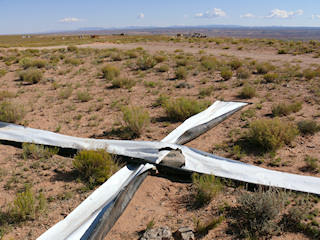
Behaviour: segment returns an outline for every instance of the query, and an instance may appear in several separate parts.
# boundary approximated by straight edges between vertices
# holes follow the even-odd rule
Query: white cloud
[[[315,18],[320,19],[320,15],[310,15],[312,16],[309,18],[313,19],[317,19]]]
[[[137,17],[139,19],[144,19],[144,14],[143,13],[139,13]]]
[[[294,12],[293,11],[289,11],[277,9],[272,9],[274,10],[271,10],[269,15],[265,17],[270,18],[278,18],[287,19],[297,15],[301,15],[303,14],[303,10],[300,9]]]
[[[248,13],[244,15],[239,16],[242,18],[253,18],[256,16],[250,13]]]
[[[197,13],[196,16],[198,18],[210,18],[225,17],[226,15],[226,13],[220,9],[215,8],[212,10],[207,11],[204,13]]]
[[[66,18],[59,20],[58,23],[72,23],[79,22],[88,21],[85,19],[71,18]]]

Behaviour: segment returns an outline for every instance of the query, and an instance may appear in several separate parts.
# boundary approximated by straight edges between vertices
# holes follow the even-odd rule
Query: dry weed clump
[[[48,64],[48,62],[46,60],[42,59],[36,59],[28,57],[24,57],[26,58],[22,58],[19,62],[20,65],[25,69],[29,68],[30,67],[42,68],[47,66]]]
[[[15,95],[13,93],[6,90],[2,90],[4,91],[0,91],[0,101],[1,101],[7,98],[14,98]]]
[[[320,126],[316,121],[312,120],[302,120],[297,123],[297,126],[300,132],[301,133],[305,135],[314,135],[315,133],[320,131]]]
[[[25,70],[23,70],[18,73],[21,80],[31,84],[39,83],[42,80],[43,76],[43,71],[40,70],[35,68],[29,68]]]
[[[246,237],[253,239],[259,238],[263,236],[271,236],[277,234],[280,230],[280,223],[285,204],[287,197],[286,193],[281,191],[274,188],[270,188],[265,191],[260,186],[254,193],[246,192],[242,193],[238,199],[239,220],[237,219],[240,230],[242,234]]]
[[[163,106],[167,114],[170,119],[178,121],[182,121],[204,110],[209,106],[210,106],[210,102],[208,101],[199,101],[182,97],[181,97],[174,100],[169,100],[165,102],[162,106]]]
[[[265,74],[271,71],[275,70],[275,66],[268,62],[262,62],[264,63],[260,63],[256,65],[257,73],[260,74]]]
[[[143,109],[145,108],[138,106],[133,106],[131,107],[126,107],[122,108],[122,114],[123,114],[122,118],[124,122],[124,125],[133,133],[137,136],[140,136],[146,129],[149,126],[150,122],[149,112]]]
[[[248,99],[252,98],[256,96],[256,89],[253,85],[247,84],[245,84],[241,90],[239,94],[239,97],[244,99]]]
[[[134,85],[135,87],[136,81],[130,78],[125,78],[127,77],[121,78],[119,77],[112,80],[112,87],[115,88],[124,88],[131,89]]]
[[[96,150],[83,150],[77,153],[77,154],[74,158],[73,164],[75,169],[81,173],[81,178],[83,178],[88,184],[93,185],[101,184],[105,182],[109,178],[119,169],[118,164],[113,158],[106,150],[102,149]]]
[[[202,174],[204,175],[199,175],[198,173],[194,173],[193,175],[192,173],[192,181],[196,192],[194,195],[195,202],[195,206],[198,207],[205,206],[203,205],[210,203],[214,196],[215,196],[220,192],[223,187],[223,185],[219,178],[218,178],[213,175],[208,175]]]
[[[46,147],[42,145],[37,145],[33,143],[23,143],[22,146],[23,151],[22,155],[24,159],[26,159],[30,158],[38,160],[41,159],[43,160],[51,158],[53,155],[58,154],[59,150],[58,148],[54,148]]]
[[[298,129],[293,123],[282,120],[278,118],[272,119],[262,119],[256,120],[250,123],[249,130],[247,133],[247,139],[252,145],[261,146],[264,150],[269,151],[274,151],[282,147],[291,143],[299,133]]]
[[[14,103],[8,100],[5,100],[0,103],[0,121],[5,122],[13,123],[17,123],[20,121],[25,117],[26,113],[24,106],[16,103]]]
[[[138,69],[142,70],[146,70],[154,67],[157,63],[157,62],[154,58],[153,56],[146,55],[142,55],[144,56],[139,57],[137,61],[137,65]]]
[[[180,79],[185,79],[187,76],[187,68],[182,66],[181,66],[177,68],[175,72],[175,75],[177,79],[182,80]]]
[[[225,67],[221,69],[221,73],[220,73],[222,78],[225,80],[227,80],[231,79],[233,74],[231,69],[229,67]]]
[[[108,80],[112,80],[120,75],[120,69],[114,66],[110,65],[107,65],[103,66],[101,70],[104,78]]]
[[[248,79],[251,75],[251,74],[250,70],[244,67],[241,67],[236,70],[236,75],[238,79]]]
[[[91,100],[92,98],[89,92],[85,90],[86,91],[81,91],[77,92],[77,97],[79,101],[83,102],[87,102]]]
[[[282,116],[286,116],[292,113],[295,113],[301,110],[302,108],[302,102],[298,101],[291,104],[281,103],[276,104],[272,105],[272,115],[275,117]]]

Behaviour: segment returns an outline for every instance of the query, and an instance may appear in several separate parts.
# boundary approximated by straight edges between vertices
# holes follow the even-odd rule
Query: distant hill
[[[299,40],[320,40],[320,27],[295,27],[277,26],[255,27],[251,27],[232,25],[200,25],[198,26],[179,26],[159,27],[149,26],[145,27],[135,26],[130,26],[123,28],[114,28],[92,27],[81,28],[73,31],[55,31],[50,33],[60,34],[85,35],[89,34],[93,35],[110,35],[123,33],[127,35],[175,35],[178,33],[192,33],[196,32],[209,37],[225,37],[248,38],[269,38]]]

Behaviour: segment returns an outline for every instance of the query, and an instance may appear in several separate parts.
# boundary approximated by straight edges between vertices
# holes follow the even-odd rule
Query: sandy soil
[[[32,127],[80,137],[93,137],[120,139],[127,138],[118,130],[121,117],[121,106],[132,105],[141,105],[150,112],[151,123],[147,130],[136,140],[161,140],[180,123],[170,121],[161,107],[154,107],[153,104],[162,93],[175,98],[181,96],[197,99],[201,88],[214,87],[213,95],[203,98],[212,102],[218,99],[234,101],[244,101],[238,97],[244,81],[237,78],[235,72],[230,80],[223,82],[219,70],[213,74],[206,71],[197,71],[197,68],[190,69],[185,80],[175,80],[176,59],[180,55],[193,57],[200,66],[200,57],[212,55],[220,60],[229,61],[236,56],[249,66],[251,61],[266,61],[276,65],[279,74],[287,74],[286,69],[288,65],[316,69],[319,65],[319,60],[310,54],[296,55],[278,55],[275,49],[258,46],[244,45],[241,51],[231,44],[225,49],[226,45],[155,42],[140,42],[126,44],[98,43],[78,47],[95,49],[87,53],[60,52],[60,47],[38,48],[42,51],[35,58],[46,58],[49,62],[51,57],[63,54],[65,58],[78,58],[84,61],[78,66],[67,64],[61,58],[57,63],[46,66],[43,83],[30,85],[20,81],[17,72],[23,68],[13,60],[11,65],[6,66],[5,57],[14,56],[18,59],[25,54],[23,48],[18,48],[18,52],[8,49],[1,49],[0,69],[6,69],[7,73],[0,79],[0,91],[8,91],[14,93],[13,101],[25,106],[28,115],[19,123]],[[42,192],[48,200],[48,212],[35,220],[10,225],[5,232],[4,239],[34,239],[68,214],[91,193],[73,170],[71,158],[58,156],[42,161],[22,158],[22,149],[0,144],[0,205],[3,212],[7,211],[16,194],[24,189],[25,184],[30,184],[36,193]],[[174,232],[179,226],[194,226],[193,218],[198,217],[204,221],[213,216],[218,216],[217,210],[224,201],[232,203],[236,201],[237,195],[234,188],[228,188],[206,208],[195,210],[190,208],[191,202],[190,196],[191,184],[178,181],[172,181],[162,176],[155,174],[147,178],[122,216],[105,239],[137,239],[153,217],[157,226],[170,226]],[[292,77],[280,83],[265,83],[260,74],[253,74],[247,81],[257,88],[257,96],[244,100],[252,104],[234,115],[210,131],[186,145],[208,152],[231,158],[236,158],[230,151],[232,144],[231,140],[237,140],[247,129],[248,123],[258,118],[269,118],[274,103],[303,101],[303,109],[281,119],[295,122],[306,119],[313,119],[319,122],[320,112],[319,101],[319,76],[309,81],[301,77]],[[305,171],[304,158],[309,155],[320,159],[320,133],[310,136],[298,136],[291,145],[277,151],[276,156],[247,154],[239,160],[274,170],[320,177],[318,172]],[[167,72],[161,73],[156,70],[160,64],[146,71],[139,71],[129,66],[137,60],[125,58],[121,61],[113,61],[110,56],[102,57],[105,49],[117,48],[116,52],[133,49],[141,47],[150,54],[159,54],[161,50],[167,58],[165,62],[170,67]],[[130,89],[120,88],[112,88],[112,84],[101,77],[101,67],[105,64],[111,64],[121,69],[121,76],[136,80],[136,85]],[[223,222],[219,227],[209,232],[203,239],[235,239],[235,236],[226,233],[229,223]],[[306,239],[305,235],[296,233],[285,233],[272,239]],[[84,103],[78,99],[77,94],[86,90],[92,98]],[[61,92],[69,87],[74,90],[68,99],[61,98]],[[247,117],[242,113],[252,108],[255,115]],[[178,83],[187,83],[191,88],[176,88]],[[280,159],[280,164],[276,165],[272,164],[274,159]],[[147,82],[154,82],[155,86],[148,86]]]

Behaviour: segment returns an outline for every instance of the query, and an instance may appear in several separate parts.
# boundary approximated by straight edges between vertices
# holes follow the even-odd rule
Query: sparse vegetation
[[[247,84],[245,84],[241,90],[239,94],[239,97],[244,99],[248,99],[252,98],[256,96],[256,88],[254,86]]]
[[[102,149],[96,150],[83,150],[77,153],[77,154],[74,158],[73,164],[75,169],[80,173],[82,178],[88,183],[94,185],[101,184],[105,182],[109,178],[118,170],[118,163],[114,159],[111,154],[109,154],[106,150]]]
[[[73,89],[71,86],[64,89],[60,89],[62,90],[59,92],[59,98],[62,99],[67,99],[72,95]]]
[[[175,75],[177,79],[185,79],[187,76],[187,68],[182,66],[181,66],[177,68],[175,72]]]
[[[206,101],[199,101],[182,97],[181,97],[174,100],[169,100],[165,102],[162,106],[163,106],[169,118],[178,121],[182,121],[202,111],[210,105],[210,102]]]
[[[18,104],[10,101],[9,100],[5,100],[0,103],[0,121],[5,122],[13,123],[17,123],[22,120],[25,116],[26,115],[26,111],[23,105]]]
[[[138,69],[145,70],[152,68],[157,64],[157,62],[154,58],[153,56],[144,55],[140,57],[139,57],[137,61],[137,63]]]
[[[239,207],[238,206],[239,214],[238,224],[242,235],[243,235],[252,239],[257,238],[264,236],[271,236],[277,234],[280,230],[279,222],[281,221],[281,213],[285,206],[285,202],[287,198],[286,194],[282,191],[271,188],[265,191],[261,186],[254,193],[246,192],[242,193],[238,199]]]
[[[92,98],[89,92],[87,91],[81,91],[77,92],[77,97],[79,101],[83,102],[87,102],[91,100]]]
[[[281,116],[286,116],[292,113],[295,113],[301,110],[302,108],[302,102],[295,102],[291,104],[281,103],[272,105],[272,114],[274,117]]]
[[[113,80],[112,81],[112,87],[115,88],[124,88],[131,89],[136,84],[135,80],[128,78],[125,77],[123,78],[118,77]]]
[[[192,180],[195,190],[195,196],[194,194],[195,202],[195,206],[199,207],[209,203],[212,199],[215,196],[220,192],[223,186],[223,185],[219,178],[218,178],[213,175],[199,175],[198,173],[194,173],[192,176]]]
[[[34,68],[28,68],[28,69],[20,71],[19,74],[19,76],[21,80],[31,84],[39,83],[42,80],[43,76],[43,72],[41,70]]]
[[[312,120],[302,120],[297,123],[297,126],[300,132],[305,135],[311,135],[315,134],[315,133],[320,131],[320,126],[316,121]]]
[[[223,68],[221,70],[221,76],[224,80],[228,80],[231,79],[233,74],[231,69],[227,67]]]
[[[274,151],[282,147],[291,143],[299,133],[298,129],[295,125],[290,122],[284,121],[277,118],[272,119],[262,119],[256,120],[250,123],[249,130],[247,134],[247,138],[250,143],[254,145],[262,147],[265,151]]]
[[[44,160],[51,158],[51,157],[59,152],[59,149],[55,147],[55,148],[46,147],[42,145],[37,145],[33,143],[23,143],[22,146],[23,151],[22,155],[24,159],[30,159],[30,158],[34,159],[39,160],[39,159]]]
[[[257,64],[256,69],[257,69],[257,73],[260,74],[265,74],[271,71],[275,70],[275,66],[268,62],[265,62]]]
[[[112,80],[120,75],[120,71],[119,68],[116,67],[111,65],[105,65],[102,69],[103,77],[108,80]]]
[[[122,108],[123,118],[123,119],[125,126],[129,128],[132,132],[138,136],[140,136],[146,129],[149,126],[150,122],[149,112],[143,109],[145,108],[138,106],[133,106],[131,107],[126,107]]]
[[[306,167],[307,170],[315,172],[319,171],[319,166],[318,164],[319,160],[317,158],[313,157],[312,157],[308,155],[309,156],[306,156],[304,160]]]

